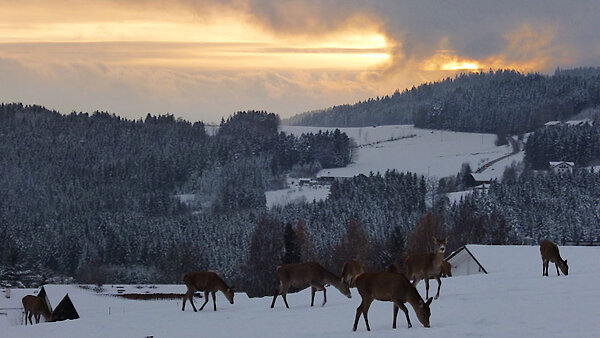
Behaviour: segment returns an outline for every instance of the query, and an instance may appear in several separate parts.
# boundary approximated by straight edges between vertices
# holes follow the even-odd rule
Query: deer
[[[395,273],[404,274],[405,272],[403,267],[399,264],[395,263],[391,263],[386,267],[386,271]]]
[[[363,266],[361,262],[356,260],[352,260],[347,262],[343,265],[342,272],[341,280],[347,284],[351,287],[354,287],[355,277],[364,272]]]
[[[412,307],[416,314],[418,319],[424,327],[429,328],[430,324],[429,319],[431,314],[430,307],[433,297],[424,302],[417,290],[406,277],[404,274],[386,271],[360,274],[356,279],[356,287],[363,300],[356,311],[355,319],[352,331],[356,331],[361,314],[362,314],[368,331],[370,331],[368,319],[368,312],[371,304],[374,300],[385,301],[390,301],[394,303],[393,318],[393,323],[392,328],[396,328],[398,309],[402,309],[406,317],[408,328],[412,328],[408,310],[404,303],[409,303]]]
[[[556,270],[559,277],[560,275],[559,268],[565,274],[563,275],[568,275],[568,267],[567,260],[563,260],[560,255],[558,246],[554,243],[548,240],[543,240],[540,245],[540,251],[543,263],[543,272],[542,276],[548,276],[548,270],[549,262],[555,263]]]
[[[42,315],[47,322],[52,321],[52,315],[48,307],[44,301],[40,297],[32,295],[27,295],[22,298],[22,304],[24,309],[25,315],[25,325],[27,325],[27,319],[29,319],[29,323],[33,326],[32,317],[34,317],[37,325]]]
[[[442,263],[440,276],[443,277],[452,277],[452,273],[451,271],[452,267],[450,263],[447,261],[443,261]]]
[[[424,279],[426,287],[426,298],[428,298],[429,282],[429,278],[434,278],[437,280],[438,284],[437,292],[434,298],[438,300],[441,286],[441,280],[440,276],[441,272],[442,264],[448,238],[442,240],[432,237],[436,247],[435,253],[419,254],[413,254],[408,256],[405,261],[406,269],[406,277],[413,281],[413,285],[416,287],[420,280]]]
[[[311,286],[312,291],[311,296],[311,307],[314,306],[314,300],[316,291],[323,291],[324,299],[322,305],[323,307],[327,302],[325,284],[333,285],[337,289],[346,297],[351,298],[351,293],[348,284],[341,278],[335,275],[327,270],[319,264],[315,262],[305,262],[301,263],[286,264],[277,266],[276,271],[280,281],[279,289],[275,292],[271,306],[271,308],[274,308],[277,296],[281,294],[287,309],[289,306],[286,297],[288,291],[290,287],[301,288],[305,288]]]
[[[216,311],[216,292],[221,291],[230,303],[234,305],[234,292],[232,288],[227,285],[217,273],[210,271],[200,271],[196,272],[190,272],[185,274],[183,279],[187,287],[187,291],[183,298],[182,312],[185,310],[186,299],[190,302],[194,311],[198,311],[195,306],[193,300],[193,296],[196,291],[204,291],[204,296],[205,300],[203,304],[200,308],[201,312],[209,300],[208,296],[211,292],[214,307],[214,311]]]

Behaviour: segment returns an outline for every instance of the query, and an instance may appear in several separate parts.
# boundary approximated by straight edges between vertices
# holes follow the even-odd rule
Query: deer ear
[[[428,306],[432,303],[433,297],[430,297],[426,302],[425,304]]]
[[[437,242],[437,238],[434,236],[432,236],[432,240],[435,242]]]
[[[566,259],[564,260],[565,264],[567,264],[567,260]]]
[[[447,236],[444,241],[446,244],[448,242],[449,236]]]

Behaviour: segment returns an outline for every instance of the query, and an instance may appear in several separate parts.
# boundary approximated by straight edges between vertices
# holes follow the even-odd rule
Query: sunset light
[[[457,12],[448,4],[436,3],[433,9],[418,2],[413,5],[384,1],[362,2],[293,0],[277,2],[246,0],[209,1],[201,0],[153,0],[135,1],[91,0],[87,1],[57,0],[50,2],[42,0],[18,1],[0,0],[0,70],[5,80],[0,86],[6,101],[22,101],[46,105],[62,111],[102,109],[137,116],[168,111],[195,119],[198,110],[216,120],[228,112],[249,108],[276,111],[284,116],[329,106],[362,100],[444,78],[452,74],[502,68],[523,71],[551,71],[557,66],[576,64],[585,54],[593,58],[597,44],[586,43],[586,54],[572,52],[566,37],[571,36],[552,21],[517,19],[509,23],[476,17],[467,6]],[[458,17],[467,12],[472,24],[467,28]]]
[[[474,62],[456,62],[454,61],[449,63],[441,65],[441,70],[477,70],[482,68],[476,63]]]

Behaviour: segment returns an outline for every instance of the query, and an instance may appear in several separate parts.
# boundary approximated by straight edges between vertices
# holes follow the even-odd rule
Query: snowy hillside
[[[443,279],[440,299],[434,301],[431,307],[431,329],[422,327],[409,305],[410,316],[414,326],[409,330],[401,311],[398,317],[398,329],[392,330],[392,304],[385,302],[374,302],[369,312],[372,333],[367,333],[362,318],[356,333],[352,332],[355,310],[360,303],[360,296],[352,289],[353,299],[347,299],[333,288],[328,288],[328,303],[323,307],[317,306],[312,309],[309,305],[310,293],[309,289],[287,296],[291,309],[286,309],[280,298],[274,309],[269,308],[271,298],[248,299],[244,294],[237,294],[234,305],[229,304],[220,293],[217,299],[218,312],[204,310],[195,314],[190,308],[181,313],[181,300],[159,301],[137,301],[125,300],[106,295],[97,295],[74,286],[48,286],[48,293],[54,305],[67,291],[81,316],[79,320],[30,326],[7,326],[0,315],[0,332],[3,337],[145,337],[352,337],[543,337],[593,337],[600,331],[600,323],[597,319],[596,303],[600,298],[600,291],[594,282],[600,275],[599,247],[560,247],[561,255],[569,261],[571,275],[556,277],[554,266],[550,265],[550,277],[541,277],[542,264],[537,246],[469,246],[470,250],[490,273]],[[0,307],[14,306],[27,290],[14,290],[11,300],[0,299]],[[169,293],[176,289],[183,293],[185,286],[168,286]],[[317,293],[316,304],[321,302],[323,293]],[[419,291],[424,294],[424,283],[419,283]],[[432,288],[438,287],[434,280]]]
[[[410,125],[385,126],[354,128],[338,128],[355,141],[358,147],[354,162],[343,168],[323,169],[316,176],[331,176],[350,177],[360,174],[367,175],[371,172],[384,172],[390,168],[402,172],[410,171],[422,175],[441,177],[456,175],[463,163],[468,162],[474,170],[489,161],[510,153],[512,149],[508,146],[494,146],[496,136],[492,134],[466,133],[438,130],[420,129]],[[309,201],[327,198],[328,187],[316,187],[309,189],[290,186],[290,188],[266,193],[268,207],[304,200]],[[505,167],[510,165],[514,161],[522,161],[523,152],[496,163],[484,172],[493,179],[501,177]],[[337,128],[290,126],[280,126],[281,131],[296,135],[327,130],[332,131]]]
[[[494,143],[496,136],[492,134],[466,133],[438,130],[420,129],[410,125],[385,126],[356,128],[339,128],[351,138],[355,140],[358,146],[357,157],[354,162],[345,168],[324,169],[317,176],[352,176],[374,172],[384,172],[388,169],[395,169],[402,172],[408,171],[423,175],[442,177],[456,174],[464,162],[470,163],[472,168],[476,168],[483,163],[510,153],[512,149],[508,146],[496,147]],[[333,128],[282,126],[281,130],[287,133],[298,134],[309,132],[318,132],[318,130],[333,130]]]

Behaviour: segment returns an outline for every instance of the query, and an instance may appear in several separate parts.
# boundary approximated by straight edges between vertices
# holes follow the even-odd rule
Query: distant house
[[[565,122],[566,125],[573,126],[591,126],[593,123],[593,121],[589,119],[584,119],[582,120],[570,120]]]
[[[490,184],[492,180],[493,179],[489,173],[471,173],[471,175],[475,183],[475,185],[481,185]]]
[[[559,126],[563,124],[561,121],[549,121],[545,123],[544,126],[549,127],[555,126]]]
[[[451,264],[452,268],[452,272],[453,276],[469,275],[474,274],[482,273],[487,274],[486,270],[480,263],[470,250],[465,245],[452,253],[446,260]]]
[[[299,179],[299,186],[301,186],[310,185],[311,181],[311,179],[309,178],[303,178]]]
[[[553,172],[561,174],[562,173],[572,173],[574,166],[574,162],[558,161],[556,162],[549,162],[550,164],[550,168]]]
[[[589,119],[584,119],[582,120],[578,120],[558,121],[549,121],[544,124],[545,127],[564,126],[589,126],[593,125],[593,121]]]

